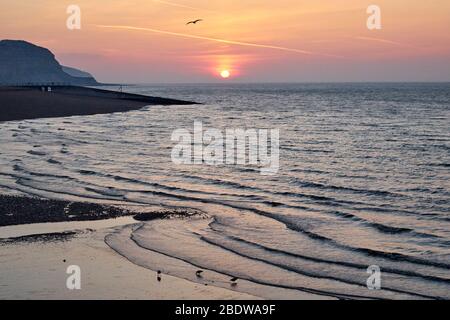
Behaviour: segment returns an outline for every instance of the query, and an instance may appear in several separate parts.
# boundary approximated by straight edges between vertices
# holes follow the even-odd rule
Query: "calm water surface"
[[[151,222],[123,237],[118,237],[112,247],[132,260],[149,252],[158,252],[186,264],[270,286],[300,290],[341,297],[408,298],[450,297],[450,84],[232,84],[228,85],[185,85],[127,86],[124,91],[196,101],[204,104],[189,106],[154,106],[127,113],[0,123],[0,191],[4,193],[20,192],[49,198],[90,201],[137,206],[147,209],[162,207],[194,208],[206,212],[207,218]],[[193,129],[194,121],[202,121],[204,128],[275,128],[280,130],[280,169],[277,175],[261,177],[259,167],[224,165],[218,166],[178,166],[171,163],[172,131],[179,128]],[[367,290],[366,283],[369,265],[378,265],[382,271],[382,290]],[[166,272],[186,278],[182,267],[165,266]],[[140,248],[139,253],[130,253],[130,243]]]

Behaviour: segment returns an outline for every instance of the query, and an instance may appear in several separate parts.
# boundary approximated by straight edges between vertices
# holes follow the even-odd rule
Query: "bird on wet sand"
[[[199,19],[191,21],[190,20],[187,24],[186,22],[186,25],[193,24],[197,24],[199,22],[203,21],[203,19]]]

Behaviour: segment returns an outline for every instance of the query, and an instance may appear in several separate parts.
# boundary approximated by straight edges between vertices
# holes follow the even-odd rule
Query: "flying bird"
[[[202,272],[202,270],[198,270],[196,273],[196,275],[198,278],[202,277],[203,270]]]
[[[199,19],[191,21],[190,20],[187,24],[186,22],[186,25],[193,24],[197,24],[199,22],[203,21],[203,19]]]

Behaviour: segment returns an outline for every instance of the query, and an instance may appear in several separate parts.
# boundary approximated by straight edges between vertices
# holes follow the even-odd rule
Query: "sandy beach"
[[[0,200],[0,267],[2,271],[0,275],[0,299],[27,299],[40,300],[51,299],[131,299],[182,300],[287,299],[327,299],[327,296],[263,285],[243,280],[236,287],[228,281],[229,275],[209,271],[206,278],[196,276],[198,267],[159,253],[146,250],[129,241],[132,231],[152,221],[194,217],[199,213],[184,210],[172,211],[163,210],[140,212],[134,212],[119,206],[102,205],[94,203],[53,200],[19,196],[1,195]],[[71,290],[67,288],[66,281],[69,276],[66,272],[68,267],[73,265],[79,266],[81,271],[81,290]],[[173,271],[181,271],[182,276],[172,276]],[[123,255],[122,248],[132,255]]]
[[[1,252],[0,259],[1,272],[0,277],[0,299],[141,299],[256,299],[253,296],[224,289],[195,283],[167,275],[161,275],[161,281],[157,281],[157,272],[134,265],[113,251],[104,243],[105,229],[94,231],[78,230],[75,235],[69,239],[60,237],[48,237],[44,240],[36,237],[27,237],[11,242],[0,241]],[[66,286],[66,280],[69,275],[65,272],[70,265],[78,265],[81,269],[81,290],[69,290]],[[32,226],[22,227],[18,228],[24,233],[37,229]],[[7,231],[0,228],[0,237]]]
[[[79,115],[91,115],[136,110],[149,105],[177,105],[194,104],[193,102],[132,94],[118,92],[84,87],[68,86],[52,86],[50,92],[46,91],[42,91],[42,88],[48,89],[50,87],[36,87],[0,87],[0,104],[1,108],[0,121],[5,121],[42,118],[65,117]]]
[[[105,238],[125,226],[136,225],[137,221],[130,217],[93,221],[26,224],[0,227],[0,266],[2,271],[0,275],[0,299],[31,299],[36,300],[69,299],[148,299],[165,300],[169,299],[196,300],[243,300],[263,299],[244,291],[252,291],[253,284],[243,280],[238,290],[228,284],[229,289],[224,288],[224,284],[211,285],[200,279],[192,281],[142,267],[133,263],[109,247],[105,242]],[[323,299],[324,297],[288,290],[266,287],[267,298],[278,299]],[[73,265],[79,266],[81,271],[81,290],[71,290],[67,288],[66,283],[68,277],[67,268]],[[156,253],[146,258],[163,268],[167,258]]]

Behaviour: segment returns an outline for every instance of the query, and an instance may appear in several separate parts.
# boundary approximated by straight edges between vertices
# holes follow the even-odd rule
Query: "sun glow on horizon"
[[[220,76],[225,79],[229,78],[231,75],[230,71],[228,70],[223,70],[220,72]]]

